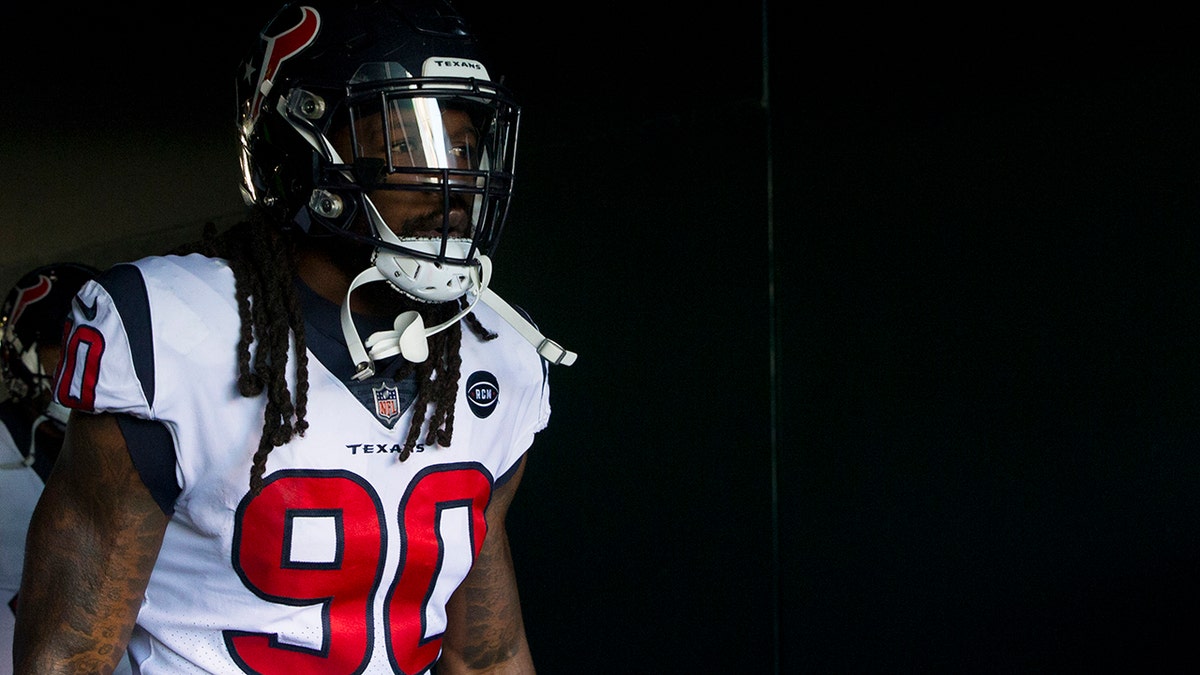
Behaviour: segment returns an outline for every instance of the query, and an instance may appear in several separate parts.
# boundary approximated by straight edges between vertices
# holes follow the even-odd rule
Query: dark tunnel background
[[[828,10],[754,3],[716,8],[624,2],[571,7],[463,1],[524,104],[518,194],[496,261],[495,289],[530,311],[546,334],[581,354],[576,366],[551,370],[553,420],[536,444],[509,522],[531,645],[543,673],[1047,672],[1128,670],[1194,658],[1198,600],[1197,317],[1200,192],[1200,56],[1177,17],[1099,16],[1008,8],[1005,15]],[[1,267],[6,287],[29,265],[68,257],[103,265],[197,236],[204,221],[231,222],[240,208],[232,124],[238,12],[263,17],[255,4],[218,3],[148,14],[131,7],[35,8],[28,45],[7,44]]]

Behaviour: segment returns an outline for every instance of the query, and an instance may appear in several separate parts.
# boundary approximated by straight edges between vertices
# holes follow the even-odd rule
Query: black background
[[[792,177],[795,190],[777,189],[775,200],[780,337],[779,422],[784,662],[788,671],[1119,672],[1191,661],[1185,646],[1196,631],[1196,445],[1197,61],[1192,42],[1168,16],[1068,13],[1006,6],[1003,14],[861,17],[801,28],[794,62],[772,50],[776,186]],[[773,47],[781,50],[792,29],[772,20]]]
[[[743,4],[716,8],[653,2],[560,6],[472,2],[462,4],[488,38],[525,107],[518,199],[496,261],[496,290],[531,311],[546,334],[581,354],[575,367],[553,369],[553,422],[538,440],[509,521],[531,645],[543,673],[1044,672],[1139,669],[1190,657],[1197,626],[1197,365],[1198,139],[1200,61],[1178,16],[1086,14],[1029,9],[871,13]],[[236,203],[231,44],[251,6],[183,7],[174,19],[118,7],[43,16],[29,25],[33,46],[8,48],[10,129],[25,136],[172,139],[201,152],[228,143],[228,165],[189,164],[187,152],[159,173],[199,171]],[[164,213],[186,214],[190,205],[127,177],[127,200],[164,203]],[[61,185],[63,201],[102,177],[80,173]],[[86,141],[67,154],[36,158],[70,167],[91,151]],[[43,229],[47,256],[71,248]],[[27,227],[31,214],[10,212],[4,228]],[[220,213],[170,216],[195,225]]]

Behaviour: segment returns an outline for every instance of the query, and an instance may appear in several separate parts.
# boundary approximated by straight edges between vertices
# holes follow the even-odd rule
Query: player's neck
[[[336,304],[341,304],[352,279],[343,271],[327,256],[309,247],[297,246],[296,259],[297,270],[301,280],[311,289],[321,297]]]
[[[339,306],[343,303],[353,278],[370,263],[365,261],[356,269],[347,264],[339,262],[323,251],[309,247],[298,247],[296,261],[300,280],[321,297]],[[351,311],[358,314],[393,317],[406,309],[413,309],[416,304],[404,297],[386,283],[372,283],[360,287],[351,295]]]

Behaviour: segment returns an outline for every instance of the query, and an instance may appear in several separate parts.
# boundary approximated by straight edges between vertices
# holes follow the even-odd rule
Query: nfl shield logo
[[[398,390],[384,383],[380,386],[372,389],[374,397],[375,407],[375,413],[388,424],[394,423],[400,414],[398,399]]]

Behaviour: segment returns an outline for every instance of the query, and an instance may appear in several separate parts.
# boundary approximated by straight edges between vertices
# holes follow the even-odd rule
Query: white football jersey
[[[75,409],[126,413],[165,424],[173,442],[178,495],[129,648],[142,673],[425,673],[437,659],[446,622],[445,603],[467,573],[487,531],[484,513],[494,486],[512,470],[550,417],[545,365],[532,347],[488,308],[480,305],[473,311],[499,338],[484,343],[463,329],[461,374],[450,447],[419,447],[405,462],[398,459],[412,413],[390,379],[379,378],[357,397],[309,350],[308,431],[268,455],[264,488],[258,496],[249,495],[249,474],[262,428],[266,394],[248,399],[237,392],[236,347],[240,329],[232,272],[224,261],[193,255],[148,258],[113,269],[98,282],[88,282],[75,300],[66,352],[56,388],[56,398]],[[310,339],[340,335],[340,326],[307,324]],[[294,393],[294,353],[287,367]]]
[[[12,651],[15,621],[15,601],[19,590],[23,566],[24,546],[29,522],[43,486],[41,479],[32,468],[21,465],[24,455],[6,425],[0,423],[0,463],[4,468],[0,470],[0,675],[12,674]]]

